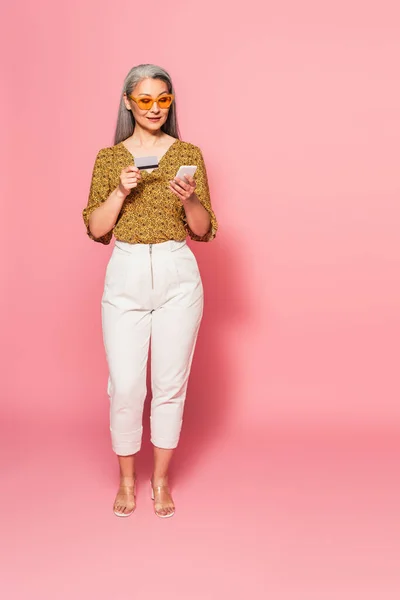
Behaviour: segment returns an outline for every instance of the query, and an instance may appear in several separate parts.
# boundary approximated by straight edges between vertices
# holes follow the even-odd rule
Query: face
[[[159,129],[163,126],[167,119],[170,108],[160,108],[156,102],[151,105],[150,101],[148,109],[140,109],[136,102],[124,94],[124,101],[127,109],[131,110],[136,121],[142,128],[154,131]],[[141,81],[137,85],[133,90],[131,96],[138,98],[145,98],[148,96],[155,98],[169,93],[168,87],[166,83],[157,79],[148,78]]]

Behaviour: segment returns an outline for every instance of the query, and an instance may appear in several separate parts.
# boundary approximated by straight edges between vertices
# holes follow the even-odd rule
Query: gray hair
[[[135,127],[135,120],[131,110],[126,109],[123,96],[125,92],[128,97],[139,82],[146,78],[159,79],[163,81],[167,84],[169,93],[174,93],[174,87],[170,75],[162,68],[153,64],[142,64],[136,66],[131,69],[125,79],[121,96],[114,141],[115,145],[131,136]],[[169,110],[167,121],[162,126],[161,130],[175,138],[180,139],[180,134],[177,119],[176,99],[175,98]]]

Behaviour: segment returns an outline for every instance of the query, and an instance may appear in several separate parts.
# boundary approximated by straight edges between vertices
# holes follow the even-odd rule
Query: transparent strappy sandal
[[[127,517],[129,516],[135,511],[136,507],[136,479],[133,485],[120,485],[118,492],[114,502],[114,506],[115,507],[118,495],[120,493],[121,489],[125,488],[133,492],[135,502],[134,506],[131,511],[124,512],[120,512],[118,511],[114,508],[113,509],[114,514],[119,517]]]
[[[175,513],[175,507],[173,507],[173,511],[166,514],[162,514],[158,511],[168,507],[162,506],[164,504],[158,500],[157,500],[156,496],[160,494],[163,489],[169,490],[169,485],[155,486],[153,487],[152,481],[150,481],[151,489],[151,497],[154,502],[154,511],[157,516],[161,518],[167,518],[172,517]],[[157,510],[156,506],[157,504],[161,505]]]

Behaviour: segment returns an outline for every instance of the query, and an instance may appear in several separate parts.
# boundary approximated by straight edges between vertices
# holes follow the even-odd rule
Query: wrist
[[[121,200],[125,200],[125,199],[128,194],[124,191],[122,190],[120,186],[118,186],[115,191],[117,198]]]
[[[184,206],[192,206],[200,202],[198,198],[194,192],[190,197],[183,201]]]

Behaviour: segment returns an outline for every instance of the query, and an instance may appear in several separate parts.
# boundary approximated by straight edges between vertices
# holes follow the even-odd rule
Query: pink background
[[[320,2],[316,0],[244,3],[200,1],[135,3],[122,0],[57,3],[41,0],[2,8],[5,86],[0,126],[5,136],[1,208],[2,453],[4,459],[1,504],[7,543],[2,563],[8,567],[1,581],[9,598],[120,597],[128,588],[134,598],[240,599],[251,593],[279,600],[365,598],[398,598],[400,579],[395,563],[400,531],[395,517],[400,488],[395,479],[400,411],[398,366],[400,281],[399,275],[400,11],[395,0]],[[100,304],[105,266],[112,249],[89,241],[81,219],[95,156],[99,148],[111,145],[123,79],[132,65],[152,61],[166,67],[175,82],[182,137],[203,149],[220,230],[212,244],[194,244],[206,288],[206,310],[191,379],[184,430],[173,468],[178,512],[168,525],[152,515],[146,486],[151,467],[146,424],[137,514],[122,524],[110,512],[118,478],[108,430],[107,372],[100,327]]]

